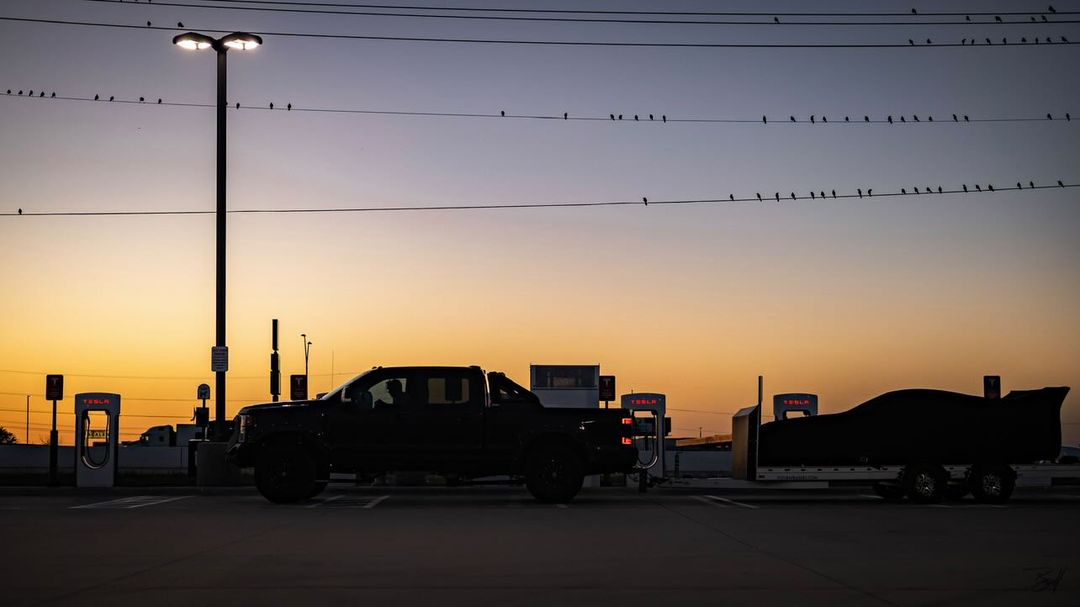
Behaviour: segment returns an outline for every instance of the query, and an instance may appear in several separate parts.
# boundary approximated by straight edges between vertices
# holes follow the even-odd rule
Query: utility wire
[[[871,48],[881,49],[904,48],[939,48],[969,46],[976,47],[1065,46],[1079,44],[1061,36],[1057,42],[1047,36],[1043,44],[1038,37],[1033,38],[1034,42],[1020,42],[1015,39],[1009,44],[1005,38],[999,43],[986,37],[986,44],[969,44],[958,42],[933,42],[928,38],[925,43],[910,38],[907,44],[901,43],[710,43],[574,41],[466,38],[387,36],[276,31],[254,31],[265,38],[271,36],[319,39],[447,43],[503,45],[664,48],[739,48],[844,49]],[[0,21],[137,30],[167,31],[172,32],[191,29],[211,33],[227,33],[231,30],[201,28],[173,27],[48,19],[3,16]]]
[[[1000,14],[995,14],[996,19],[976,22],[969,20],[947,21],[799,21],[781,20],[779,15],[772,15],[766,20],[751,21],[741,20],[705,20],[584,17],[548,17],[481,14],[476,15],[386,12],[382,11],[364,11],[318,8],[285,8],[281,7],[196,4],[188,2],[158,2],[149,4],[155,7],[195,8],[201,10],[222,10],[302,14],[371,16],[379,17],[472,20],[488,20],[526,22],[558,22],[614,24],[681,25],[769,26],[783,25],[810,26],[902,26],[925,25],[935,26],[1010,25],[1029,25],[1033,22],[1044,24],[1074,24],[1080,22],[1076,20],[1048,20],[1045,16],[1039,21],[1029,14],[1032,20],[1003,20]],[[121,0],[81,0],[85,2],[139,6],[138,4]]]
[[[932,114],[912,114],[880,117],[867,115],[846,116],[830,121],[826,115],[820,115],[752,118],[692,117],[681,118],[658,113],[593,115],[549,114],[518,114],[504,112],[460,112],[381,110],[322,107],[301,107],[291,103],[258,105],[236,103],[226,103],[227,109],[234,110],[397,116],[490,119],[643,123],[750,124],[817,124],[822,125],[891,124],[997,123],[1062,121],[1071,123],[1071,112],[1049,113],[1044,116],[1008,116],[972,118],[967,114],[952,114],[936,120]],[[174,102],[151,98],[126,99],[100,95],[67,96],[41,90],[17,89],[6,89],[4,96],[47,101],[65,101],[181,107],[215,108],[215,103]]]
[[[206,2],[221,3],[239,3],[257,5],[302,6],[379,9],[472,12],[527,13],[536,14],[589,14],[707,16],[850,16],[854,17],[869,16],[896,16],[901,17],[924,16],[973,16],[1061,15],[1080,14],[1080,11],[1057,11],[1051,7],[1047,10],[1012,12],[1004,11],[985,12],[979,11],[957,12],[927,11],[923,12],[751,12],[746,11],[704,12],[670,11],[634,11],[600,10],[525,9],[463,6],[397,5],[339,2],[304,2],[279,0],[202,0]]]
[[[759,193],[752,197],[736,197],[731,193],[728,198],[699,199],[649,200],[646,196],[639,200],[576,202],[479,204],[416,206],[337,207],[305,208],[260,208],[227,210],[228,214],[303,214],[326,213],[402,212],[486,210],[570,208],[628,206],[642,207],[655,206],[713,204],[723,204],[741,202],[780,202],[811,200],[838,199],[886,198],[915,196],[968,195],[997,192],[1080,187],[1080,183],[1064,183],[1058,180],[1057,185],[1024,185],[1018,182],[1016,186],[1002,187],[975,185],[970,189],[966,184],[959,189],[946,190],[939,186],[935,189],[928,186],[914,186],[910,192],[905,187],[898,192],[879,192],[875,194],[871,188],[864,191],[860,188],[855,193],[837,194],[833,189],[830,196],[823,190],[814,190],[808,195],[776,192],[772,195]],[[44,211],[36,212],[20,210],[16,213],[10,212],[0,213],[0,217],[64,217],[214,215],[216,210],[104,211]]]

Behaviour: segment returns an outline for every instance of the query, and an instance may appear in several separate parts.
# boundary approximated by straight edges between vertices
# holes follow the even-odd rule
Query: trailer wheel
[[[1006,502],[1010,497],[1015,487],[1015,475],[1009,466],[980,466],[973,468],[969,476],[971,489],[974,498],[979,502],[997,504]]]
[[[945,493],[948,480],[948,476],[944,469],[939,466],[933,465],[918,464],[908,466],[905,470],[903,476],[903,484],[906,495],[915,503],[935,503],[941,500]]]
[[[873,489],[875,493],[886,501],[895,502],[901,501],[905,494],[905,490],[902,485],[895,483],[889,483],[879,482],[873,484]]]
[[[292,503],[305,499],[313,494],[316,484],[316,462],[310,453],[299,444],[269,444],[261,450],[256,461],[255,472],[256,485],[260,493],[273,503]]]
[[[547,503],[561,503],[570,501],[581,489],[584,478],[582,463],[577,455],[568,446],[554,444],[539,447],[530,454],[526,462],[525,476],[527,488],[537,500]]]

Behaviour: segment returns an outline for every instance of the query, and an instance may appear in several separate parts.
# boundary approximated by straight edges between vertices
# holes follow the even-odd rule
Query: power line
[[[905,12],[782,12],[717,11],[699,12],[677,11],[628,11],[589,9],[525,9],[463,6],[395,5],[337,2],[304,2],[279,0],[202,0],[206,2],[223,3],[237,3],[261,5],[309,6],[352,8],[470,12],[527,13],[536,14],[592,14],[710,16],[852,16],[896,16],[901,17],[924,16],[976,16],[1061,15],[1080,14],[1076,11],[1064,11],[1048,10],[1012,12],[988,12],[979,11],[957,12],[926,11],[917,13]]]
[[[600,47],[679,48],[741,48],[754,49],[775,48],[798,49],[858,49],[862,48],[887,49],[910,48],[987,47],[1065,46],[1079,44],[1061,37],[1058,43],[1047,37],[1042,44],[1036,36],[1033,42],[1020,42],[1015,39],[1010,45],[1004,38],[1002,43],[992,42],[987,38],[987,44],[968,44],[959,42],[933,43],[928,38],[926,44],[909,40],[907,44],[901,43],[702,43],[680,42],[627,42],[536,40],[473,38],[384,36],[306,32],[254,31],[263,37],[271,36],[320,39],[444,43],[508,45]],[[106,28],[147,30],[175,32],[190,29],[211,33],[228,33],[229,30],[213,28],[179,28],[149,25],[139,25],[67,20],[13,17],[0,17],[0,21]]]
[[[954,26],[992,25],[1001,26],[1040,24],[1074,24],[1080,22],[1075,20],[1048,19],[1043,15],[1041,22],[1027,12],[1022,16],[1031,16],[1031,20],[1001,20],[1001,14],[993,14],[997,19],[973,22],[967,14],[968,20],[950,21],[896,21],[789,21],[787,15],[782,21],[779,14],[769,15],[739,14],[743,17],[752,16],[767,17],[766,20],[751,21],[741,20],[722,20],[589,17],[518,16],[483,14],[409,13],[378,11],[341,10],[341,8],[309,8],[318,5],[290,4],[290,7],[304,6],[308,8],[196,4],[189,2],[157,2],[150,5],[156,7],[194,8],[200,10],[223,10],[298,14],[371,16],[380,17],[455,20],[472,20],[526,22],[671,25],[773,26],[779,25],[793,26]],[[121,0],[81,0],[86,2],[135,6],[139,4]],[[909,18],[913,15],[903,15]]]
[[[736,197],[731,193],[728,198],[649,200],[646,196],[639,200],[576,202],[526,203],[440,205],[411,207],[407,206],[296,208],[269,208],[235,209],[226,211],[231,214],[286,214],[445,211],[567,208],[626,206],[644,207],[653,206],[719,204],[742,202],[781,202],[811,200],[864,198],[863,190],[859,188],[856,193],[837,194],[834,189],[830,197],[823,189],[819,195],[816,189],[808,195],[776,192],[772,195],[758,193],[753,197]],[[914,186],[910,192],[905,187],[898,192],[882,192],[874,193],[872,188],[866,190],[865,198],[875,197],[879,198],[916,196],[969,195],[997,192],[1038,190],[1080,187],[1080,183],[1064,183],[1058,180],[1058,185],[1023,185],[1018,182],[1016,186],[1000,187],[975,185],[970,190],[966,184],[957,189],[946,190],[940,186],[933,190],[930,186]],[[17,213],[0,213],[0,217],[64,217],[208,215],[215,214],[214,210],[109,211],[61,211],[25,212],[21,210]]]
[[[761,118],[711,117],[679,117],[658,113],[611,113],[607,115],[533,114],[498,112],[463,112],[384,110],[324,107],[304,107],[288,103],[284,105],[279,104],[253,105],[236,102],[226,104],[229,110],[394,116],[561,121],[614,122],[627,124],[636,123],[754,124],[777,125],[788,124],[811,125],[906,124],[1017,123],[1028,122],[1071,122],[1071,113],[1067,112],[1042,116],[1008,116],[973,118],[968,114],[956,113],[935,119],[932,114],[918,114],[875,116],[863,115],[836,117],[831,122],[826,115],[793,116],[768,118],[765,114]],[[29,90],[25,96],[23,89],[6,89],[5,96],[43,101],[66,101],[110,104],[179,107],[215,108],[213,103],[175,102],[143,97],[128,99],[99,95],[89,96],[57,95],[54,90],[47,96],[45,90]]]

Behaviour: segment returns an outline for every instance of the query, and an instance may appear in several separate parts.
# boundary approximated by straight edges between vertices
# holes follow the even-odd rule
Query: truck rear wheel
[[[570,501],[581,489],[584,477],[582,464],[579,457],[568,447],[561,445],[541,446],[530,454],[526,462],[525,476],[527,488],[537,500],[547,503],[561,503]]]
[[[317,493],[316,488],[316,463],[311,454],[297,444],[278,444],[264,447],[256,460],[255,471],[256,486],[261,494],[273,503],[293,503],[307,498]]]
[[[969,475],[970,488],[976,501],[984,503],[1000,504],[1006,502],[1010,497],[1015,487],[1015,477],[1013,471],[1007,466],[978,466],[973,469]]]
[[[915,503],[935,503],[941,501],[946,491],[948,476],[944,469],[939,466],[918,464],[909,466],[904,470],[903,483],[906,495]]]

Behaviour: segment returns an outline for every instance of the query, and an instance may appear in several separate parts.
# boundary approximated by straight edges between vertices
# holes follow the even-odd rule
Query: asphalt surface
[[[1024,492],[1002,507],[962,501],[934,505],[892,504],[860,492],[676,492],[588,489],[568,506],[543,505],[516,488],[399,489],[334,487],[302,505],[274,506],[249,489],[200,492],[194,489],[132,488],[110,491],[0,489],[0,533],[4,543],[0,568],[0,604],[9,607],[36,605],[462,605],[558,605],[1080,605],[1080,491]]]

